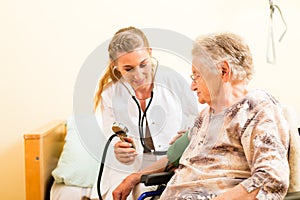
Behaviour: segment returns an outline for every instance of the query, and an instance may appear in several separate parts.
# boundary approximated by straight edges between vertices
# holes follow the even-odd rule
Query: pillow
[[[56,168],[52,171],[52,175],[57,183],[63,183],[67,185],[82,187],[92,187],[95,182],[98,175],[99,166],[99,162],[89,153],[80,141],[80,137],[76,128],[76,124],[73,115],[67,121],[67,133],[64,146]]]

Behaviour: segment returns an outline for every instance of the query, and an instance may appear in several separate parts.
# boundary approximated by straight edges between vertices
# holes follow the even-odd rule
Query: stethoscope
[[[153,86],[152,89],[150,99],[146,106],[146,107],[144,112],[142,116],[142,110],[140,105],[136,97],[130,90],[122,80],[116,76],[114,71],[118,68],[115,65],[112,70],[112,72],[114,76],[126,89],[136,104],[139,112],[138,123],[138,130],[141,144],[143,147],[145,151],[145,152],[154,154],[155,155],[164,155],[168,152],[166,151],[157,151],[154,149],[149,148],[145,142],[144,127],[144,123],[146,119],[146,115],[147,111],[151,104],[153,97]],[[153,64],[156,65],[155,69],[153,73],[152,84],[153,84],[157,70],[159,64],[157,59],[153,57],[151,57],[155,62],[157,64]]]

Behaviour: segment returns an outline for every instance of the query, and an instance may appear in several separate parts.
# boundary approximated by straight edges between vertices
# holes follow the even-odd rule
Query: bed
[[[43,126],[28,133],[24,133],[25,160],[25,172],[26,194],[26,200],[40,200],[49,199],[50,195],[50,189],[53,182],[53,179],[51,175],[52,170],[56,167],[58,160],[63,148],[64,143],[64,139],[66,135],[66,120],[55,120]]]

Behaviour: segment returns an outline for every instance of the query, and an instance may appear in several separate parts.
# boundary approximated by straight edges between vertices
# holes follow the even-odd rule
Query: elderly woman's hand
[[[139,173],[133,173],[125,178],[117,187],[113,192],[113,200],[126,200],[128,195],[129,195],[132,190],[140,181],[141,175],[143,174]]]
[[[137,153],[134,147],[133,149],[132,146],[133,140],[130,138],[126,138],[126,140],[125,142],[119,141],[114,145],[114,152],[116,157],[119,162],[126,164],[131,164],[134,162],[136,155],[137,157]]]

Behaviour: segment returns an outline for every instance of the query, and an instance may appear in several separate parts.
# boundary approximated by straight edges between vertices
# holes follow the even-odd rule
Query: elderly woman
[[[192,128],[169,148],[168,157],[160,160],[154,165],[144,170],[129,176],[112,192],[115,200],[125,199],[130,191],[139,181],[142,174],[162,171],[168,162],[175,162],[180,155],[179,166],[167,186],[160,199],[212,199],[216,200],[227,199],[283,199],[287,192],[289,181],[289,167],[287,158],[289,145],[288,125],[283,115],[281,106],[277,100],[269,94],[261,90],[248,91],[247,85],[253,74],[252,56],[248,47],[240,37],[231,33],[206,35],[197,39],[192,51],[193,56],[192,79],[191,89],[197,93],[199,103],[208,105],[206,109],[201,111]],[[186,143],[186,148],[182,148],[182,143]],[[177,152],[181,148],[185,152]]]

